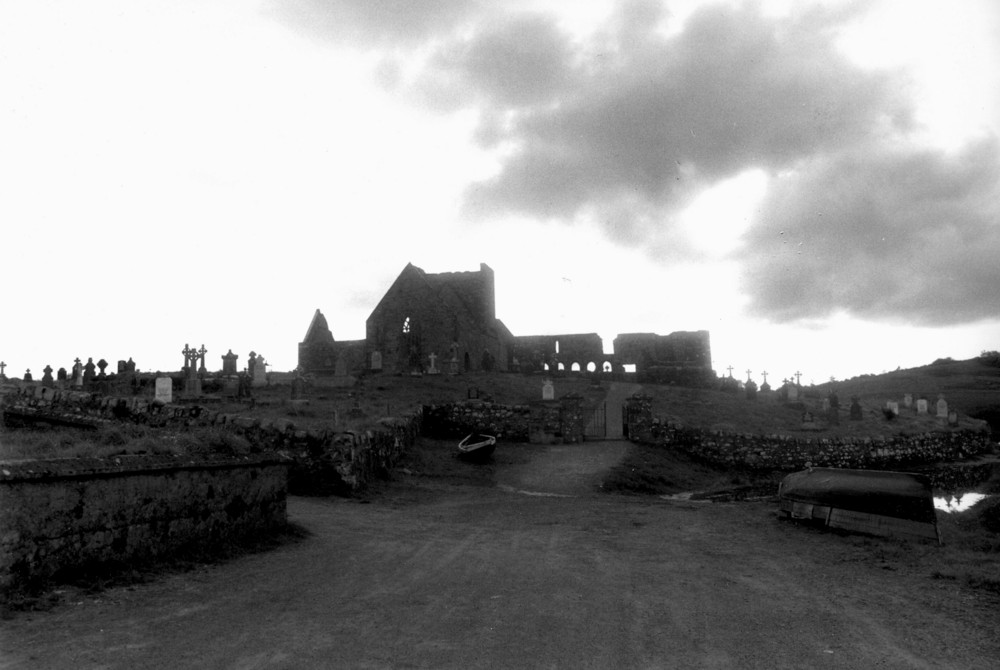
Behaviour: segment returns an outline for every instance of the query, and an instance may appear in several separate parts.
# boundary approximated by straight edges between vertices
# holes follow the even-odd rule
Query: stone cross
[[[749,368],[748,370],[747,368],[746,373],[748,376],[748,383],[750,380],[751,382],[750,377],[752,371]]]
[[[195,352],[186,342],[184,349],[181,352],[184,357],[184,368],[186,371],[189,366]]]
[[[762,374],[764,384],[768,383],[767,382],[767,375],[770,374],[766,371],[764,371],[760,374]]]
[[[796,377],[796,385],[800,385],[800,379],[802,375],[802,373],[798,371],[793,375]]]
[[[429,372],[433,373],[437,373],[436,362],[437,356],[435,353],[431,353],[428,357],[430,361],[430,365]]]
[[[27,382],[29,381],[33,381],[33,379],[29,368],[28,370],[27,368],[23,378],[23,381]]]
[[[730,378],[732,378],[732,372],[734,368],[731,365],[727,367],[727,369],[729,373]]]
[[[4,361],[0,361],[0,378],[4,377],[4,370],[7,365]]]
[[[202,343],[200,350],[196,352],[200,357],[200,365],[198,370],[201,374],[206,372],[205,363],[205,355],[207,352],[207,350]]]
[[[82,368],[81,360],[78,356],[74,361],[74,365],[72,369],[72,375],[74,380],[80,379]]]

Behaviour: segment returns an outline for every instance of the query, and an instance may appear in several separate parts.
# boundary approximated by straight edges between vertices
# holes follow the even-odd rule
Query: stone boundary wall
[[[423,406],[423,426],[426,433],[435,437],[460,438],[475,432],[482,432],[515,442],[548,443],[560,442],[573,443],[583,441],[586,425],[589,415],[583,406],[583,398],[576,396],[566,396],[557,400],[545,401],[535,401],[522,405],[509,405],[473,400],[439,405]]]
[[[961,429],[891,437],[858,438],[854,437],[804,438],[781,435],[755,435],[718,432],[672,426],[653,417],[648,397],[633,397],[628,400],[628,422],[630,439],[646,443],[674,447],[698,459],[721,466],[759,470],[796,471],[808,466],[879,469],[958,460],[990,452],[992,448],[989,430]]]
[[[422,413],[415,410],[396,419],[384,419],[377,428],[360,432],[300,428],[287,418],[270,420],[227,413],[192,404],[160,404],[139,398],[123,398],[25,385],[0,399],[4,412],[59,424],[98,427],[116,422],[130,422],[168,428],[215,427],[241,435],[258,448],[274,451],[291,461],[289,476],[289,493],[303,495],[328,494],[351,495],[365,488],[372,480],[386,477],[403,452],[413,444],[421,430]]]
[[[111,459],[64,459],[41,461],[0,462],[0,596],[68,572],[109,563],[118,564],[157,559],[188,547],[211,547],[275,530],[286,525],[287,464],[274,458],[210,460],[168,456],[122,456]]]

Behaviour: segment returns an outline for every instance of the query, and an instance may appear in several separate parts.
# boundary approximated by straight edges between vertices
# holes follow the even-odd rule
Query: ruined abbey
[[[408,263],[367,319],[365,340],[335,341],[323,314],[317,308],[299,349],[299,368],[305,373],[320,375],[354,375],[368,373],[455,373],[465,371],[533,372],[538,371],[592,372],[609,374],[635,372],[641,380],[699,385],[714,380],[708,331],[676,332],[664,336],[651,333],[618,334],[613,343],[614,353],[605,354],[602,339],[596,333],[514,336],[495,314],[494,270],[482,263],[478,271],[430,274]]]

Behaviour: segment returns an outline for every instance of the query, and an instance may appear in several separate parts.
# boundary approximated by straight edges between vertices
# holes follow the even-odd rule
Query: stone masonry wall
[[[189,546],[209,547],[276,529],[286,525],[286,464],[273,459],[208,461],[168,456],[156,457],[123,456],[112,459],[69,459],[0,463],[0,595],[75,569],[107,563],[125,563],[158,558]]]
[[[796,437],[781,435],[752,435],[707,431],[672,426],[653,417],[648,398],[635,397],[629,400],[628,426],[630,438],[636,441],[677,448],[700,460],[728,467],[768,470],[795,471],[808,466],[854,468],[891,468],[957,460],[985,453],[992,449],[989,431],[964,429],[882,438],[840,437],[836,438]]]
[[[480,432],[501,437],[507,441],[522,442],[578,442],[583,440],[585,426],[588,415],[583,408],[582,397],[567,396],[558,400],[532,402],[526,405],[507,405],[478,401],[469,401],[424,407],[423,422],[425,433],[439,437],[463,437],[469,433]]]
[[[267,420],[221,412],[196,405],[156,404],[140,398],[118,398],[89,393],[64,391],[27,386],[1,399],[5,413],[9,410],[21,417],[31,416],[55,423],[98,426],[120,421],[129,421],[168,428],[213,427],[240,434],[257,447],[274,451],[292,461],[289,476],[289,492],[293,494],[355,494],[374,479],[385,478],[404,450],[411,446],[420,432],[422,416],[418,409],[397,419],[383,421],[378,428],[362,432],[304,429],[285,419]]]

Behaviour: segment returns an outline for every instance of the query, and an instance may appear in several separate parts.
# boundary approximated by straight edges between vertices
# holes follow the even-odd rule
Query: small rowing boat
[[[484,434],[476,433],[472,433],[465,437],[458,445],[458,456],[463,459],[480,461],[485,460],[491,456],[495,449],[496,441],[496,437]]]

